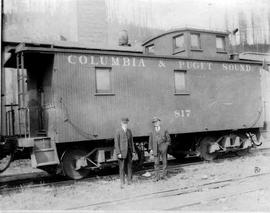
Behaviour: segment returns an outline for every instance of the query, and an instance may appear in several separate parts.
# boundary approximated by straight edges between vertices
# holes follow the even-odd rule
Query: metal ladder
[[[24,56],[22,51],[21,53],[17,53],[17,59],[16,57],[17,63],[17,67],[18,95],[18,119],[19,123],[18,127],[19,135],[22,136],[26,137],[30,137],[30,114],[29,109],[26,105],[26,101],[27,83],[26,85],[27,75],[26,70],[24,67]]]

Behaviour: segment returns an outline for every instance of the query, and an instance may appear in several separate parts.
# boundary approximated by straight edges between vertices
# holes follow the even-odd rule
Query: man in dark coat
[[[161,120],[159,118],[155,117],[154,117],[152,122],[154,126],[152,133],[150,134],[149,141],[149,145],[150,153],[153,153],[154,157],[155,164],[154,165],[155,173],[155,177],[154,181],[158,181],[160,179],[159,174],[159,169],[160,155],[162,158],[163,169],[161,179],[165,179],[167,175],[167,153],[168,145],[169,147],[171,141],[170,136],[167,130],[163,128],[160,124],[161,124]]]
[[[127,127],[129,120],[128,118],[122,118],[121,121],[121,128],[117,129],[115,136],[114,142],[115,146],[115,151],[117,155],[118,159],[119,167],[120,180],[120,184],[121,188],[123,188],[123,184],[125,184],[125,175],[127,175],[127,180],[129,185],[130,184],[132,180],[132,158],[134,154],[135,156],[135,149],[131,130],[127,128]]]

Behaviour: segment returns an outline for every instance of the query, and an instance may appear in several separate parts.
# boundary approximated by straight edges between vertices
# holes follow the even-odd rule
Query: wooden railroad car
[[[22,44],[15,48],[5,66],[16,68],[18,73],[18,106],[13,106],[12,110],[17,112],[8,114],[6,143],[12,141],[20,148],[28,148],[31,152],[31,157],[33,166],[52,172],[62,169],[63,173],[71,178],[77,179],[85,177],[91,169],[98,168],[112,163],[116,160],[113,149],[113,141],[115,130],[119,125],[121,116],[128,117],[130,121],[129,125],[132,130],[141,162],[143,160],[148,141],[148,136],[152,127],[151,120],[153,116],[158,116],[169,131],[172,137],[172,144],[168,152],[177,158],[181,158],[188,154],[196,154],[207,160],[213,159],[220,153],[234,150],[239,151],[247,150],[257,141],[259,134],[259,128],[263,127],[264,117],[262,100],[260,72],[261,63],[230,59],[228,52],[228,33],[185,28],[171,31],[152,38],[143,43],[142,50],[136,50],[131,47],[105,48],[90,48],[69,46]]]

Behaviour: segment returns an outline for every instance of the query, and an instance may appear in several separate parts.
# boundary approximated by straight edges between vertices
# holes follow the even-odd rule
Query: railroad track
[[[245,194],[256,192],[263,190],[269,190],[269,187],[254,187],[251,189],[241,190],[241,191],[229,193],[224,193],[220,195],[214,196],[212,198],[200,201],[197,201],[182,205],[181,205],[171,208],[165,209],[168,210],[174,210],[172,211],[180,210],[184,210],[187,208],[203,205],[206,203],[210,203],[211,202],[234,197],[241,196]],[[269,176],[270,174],[269,173],[267,174],[263,174]]]
[[[178,196],[192,196],[189,201],[184,201],[182,204],[167,208],[162,205],[165,203],[161,203],[161,207],[154,207],[160,210],[164,208],[163,210],[181,210],[185,208],[194,206],[198,205],[215,200],[221,199],[244,194],[258,191],[267,188],[260,186],[255,186],[250,188],[235,192],[235,191],[227,193],[222,193],[207,199],[204,199],[200,197],[196,198],[196,195],[193,194],[203,192],[207,188],[208,190],[221,188],[223,187],[230,186],[230,184],[237,184],[240,182],[248,181],[254,178],[261,177],[265,179],[269,179],[270,175],[270,171],[269,173],[257,174],[243,177],[239,178],[232,178],[224,180],[211,182],[194,186],[195,187],[173,188],[167,190],[159,191],[152,193],[147,193],[134,196],[124,199],[114,200],[95,203],[67,208],[65,210],[112,210],[121,210],[117,208],[127,205],[134,210],[139,210],[138,206],[143,208],[142,210],[150,210],[152,206],[143,207],[141,202],[146,200],[150,200],[149,204],[154,206],[156,203],[153,203],[153,199],[167,199],[170,203]],[[138,204],[141,203],[141,205]]]
[[[63,177],[43,176],[36,178],[33,179],[29,178],[20,180],[16,180],[12,179],[11,181],[2,182],[0,185],[0,194],[5,194],[9,192],[16,192],[17,190],[26,189],[31,189],[39,187],[54,186],[62,186],[69,185],[77,183],[99,180],[102,179],[100,178],[107,180],[105,179],[111,180],[119,178],[118,169],[109,169],[104,172],[98,175],[96,174],[87,178],[85,178],[81,180],[67,180]],[[178,165],[176,160],[171,160],[169,161],[168,170],[172,172],[176,172],[177,169],[181,170],[182,167],[203,163],[204,162],[197,158],[192,160],[189,159],[188,162]],[[145,163],[143,166],[143,169],[138,170],[133,174],[140,176],[144,173],[147,172],[152,172],[153,170],[153,162],[149,163]],[[24,176],[28,177],[28,173]],[[143,178],[145,177],[140,177]]]
[[[24,189],[31,189],[40,187],[53,186],[57,187],[60,186],[65,186],[74,184],[79,182],[83,182],[94,181],[102,179],[112,180],[118,178],[118,169],[110,169],[104,171],[100,173],[96,173],[89,177],[81,180],[67,180],[63,177],[58,177],[46,175],[43,173],[37,178],[29,178],[28,174],[23,174],[27,177],[26,179],[14,180],[14,177],[4,182],[0,182],[0,194],[5,194],[15,192]],[[180,163],[175,160],[170,160],[168,164],[168,170],[170,174],[176,173],[180,173],[183,169],[183,168],[204,163],[209,163],[201,160],[197,157],[193,158],[189,158],[184,161]],[[134,173],[144,180],[148,178],[140,176],[146,172],[153,172],[153,162],[149,163],[145,163],[144,168]],[[234,154],[235,153],[230,153],[219,158],[210,163],[218,163],[228,159],[232,160],[240,157]],[[251,153],[246,155],[246,156],[260,152],[269,151],[269,149],[254,149],[249,152]],[[4,177],[7,179],[9,177]]]

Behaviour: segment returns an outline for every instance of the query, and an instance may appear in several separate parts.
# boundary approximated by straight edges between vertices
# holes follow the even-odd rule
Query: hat
[[[153,117],[152,122],[153,123],[157,122],[158,121],[162,121],[157,117]]]
[[[130,120],[126,117],[122,118],[121,117],[121,122],[126,123],[130,122],[128,121]]]

